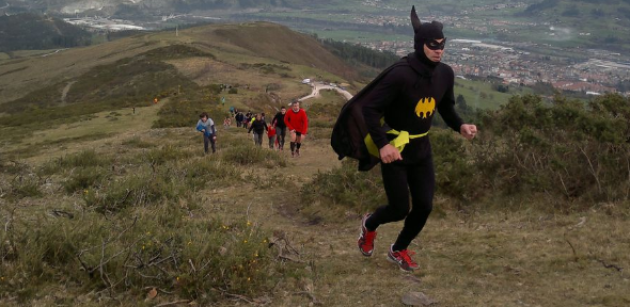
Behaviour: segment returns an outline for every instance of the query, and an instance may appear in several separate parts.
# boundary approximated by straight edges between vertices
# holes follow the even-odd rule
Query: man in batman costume
[[[432,209],[435,180],[431,147],[428,134],[436,109],[450,127],[468,139],[475,138],[477,130],[476,125],[464,124],[454,109],[454,73],[451,67],[440,62],[446,41],[442,31],[443,26],[440,22],[422,23],[412,6],[411,19],[414,31],[414,47],[415,51],[388,68],[344,105],[333,130],[331,145],[341,159],[348,156],[359,160],[359,170],[366,171],[381,162],[381,171],[388,204],[363,217],[358,245],[363,256],[372,256],[377,226],[405,219],[404,226],[395,243],[389,249],[388,258],[399,265],[402,270],[412,271],[418,267],[407,249],[413,239],[421,232]],[[409,194],[411,194],[411,212]]]

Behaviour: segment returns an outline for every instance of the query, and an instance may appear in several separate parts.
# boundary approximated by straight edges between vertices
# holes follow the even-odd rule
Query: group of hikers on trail
[[[283,105],[279,112],[275,115],[270,124],[265,121],[265,113],[255,114],[251,112],[244,114],[233,108],[234,117],[238,127],[242,127],[248,130],[248,134],[253,132],[253,140],[255,145],[262,146],[263,140],[263,136],[266,130],[269,143],[269,148],[283,151],[285,142],[286,132],[289,130],[291,155],[294,157],[300,156],[300,151],[302,142],[306,137],[308,129],[308,118],[305,111],[301,109],[299,99],[291,103],[291,107],[289,111]],[[208,144],[211,143],[212,153],[216,153],[216,129],[213,121],[206,112],[200,114],[196,129],[203,133],[204,141],[204,152],[208,154]],[[231,122],[226,119],[223,124],[225,128],[229,127]]]
[[[375,252],[375,241],[379,225],[405,220],[397,239],[388,247],[387,258],[406,271],[414,271],[419,265],[410,257],[414,254],[408,248],[412,241],[421,233],[432,210],[435,185],[435,176],[429,132],[436,109],[448,126],[468,140],[472,140],[477,135],[477,126],[463,122],[454,109],[455,101],[454,90],[454,73],[451,67],[441,62],[446,42],[441,22],[422,23],[412,6],[411,21],[414,32],[414,51],[385,70],[343,106],[333,129],[330,143],[340,160],[346,157],[357,159],[359,171],[367,171],[380,163],[382,179],[388,202],[371,213],[364,214],[360,223],[360,234],[357,242],[360,253],[368,258]],[[289,111],[282,109],[271,122],[278,137],[281,150],[284,142],[284,129],[289,129],[292,155],[299,155],[301,144],[306,135],[308,123],[306,115],[296,102]],[[260,146],[262,133],[269,128],[261,116],[257,115],[248,129],[255,132],[256,144]],[[205,128],[199,131],[214,131],[208,135],[217,138],[214,129]],[[214,149],[214,141],[204,133],[204,143],[207,149],[207,140],[211,140]]]

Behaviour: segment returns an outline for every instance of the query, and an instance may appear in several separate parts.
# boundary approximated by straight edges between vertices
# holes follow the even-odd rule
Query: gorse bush
[[[483,181],[478,181],[472,180],[476,174],[475,164],[471,162],[469,150],[466,148],[464,140],[450,129],[446,130],[436,128],[432,128],[429,136],[433,153],[433,157],[436,179],[436,193],[461,201],[476,199],[485,191],[483,188]]]
[[[303,185],[300,194],[302,200],[302,204],[306,206],[317,202],[324,206],[341,206],[351,210],[363,211],[373,209],[386,203],[386,198],[384,192],[380,175],[380,167],[376,167],[372,170],[368,172],[358,172],[355,161],[344,161],[341,167],[332,170],[328,172],[318,173],[311,182]]]
[[[630,197],[630,100],[618,95],[605,95],[587,104],[556,97],[552,104],[546,104],[537,96],[515,96],[499,110],[481,113],[477,121],[480,133],[474,141],[468,142],[452,131],[433,128],[430,133],[436,177],[436,194],[455,200],[459,205],[482,201],[489,198],[501,201],[506,199],[534,203],[536,199],[546,199],[537,202],[551,203],[550,209],[566,208],[569,203],[574,208],[581,208],[602,202],[627,201]],[[317,175],[312,182],[303,186],[301,196],[305,203],[317,202],[344,205],[359,211],[385,201],[379,173],[361,174],[348,164],[340,168]]]
[[[577,101],[572,101],[557,97],[551,106],[544,105],[538,96],[513,97],[508,104],[498,111],[486,114],[482,119],[482,133],[478,143],[473,148],[476,171],[490,181],[490,187],[496,192],[508,195],[526,195],[532,192],[563,196],[568,200],[578,200],[588,202],[627,200],[630,186],[629,176],[630,169],[624,166],[630,165],[630,132],[629,128],[630,110],[628,99],[617,95],[606,95],[595,100],[586,106]]]

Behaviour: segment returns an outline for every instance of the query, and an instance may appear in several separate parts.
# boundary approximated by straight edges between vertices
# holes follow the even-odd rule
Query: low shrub
[[[154,147],[156,146],[152,143],[144,141],[141,137],[133,137],[122,142],[121,145],[125,146],[141,148],[149,148]]]
[[[207,112],[209,117],[213,119],[217,128],[218,128],[222,119],[229,115],[229,112],[224,111],[216,102],[219,99],[215,96],[210,96],[206,99],[191,92],[185,96],[175,97],[163,106],[158,113],[159,117],[153,124],[153,128],[191,127],[192,130],[199,119],[199,114],[203,112]],[[212,104],[210,101],[214,101]]]
[[[180,148],[172,145],[167,145],[156,149],[152,149],[142,155],[142,159],[154,165],[161,165],[169,161],[173,161],[178,160],[189,158],[193,155],[193,152],[186,150]]]
[[[95,167],[91,167],[79,168],[71,172],[71,173],[63,183],[63,186],[66,192],[70,194],[86,190],[92,189],[98,186],[102,180],[106,178],[108,174],[106,169],[102,167]]]
[[[11,191],[10,196],[17,198],[24,198],[29,197],[34,198],[43,196],[43,193],[40,188],[41,184],[39,179],[33,176],[18,176],[11,181]]]
[[[314,128],[309,128],[308,133],[307,137],[311,140],[330,140],[332,133],[332,128],[322,128],[312,127]]]
[[[227,162],[231,162],[242,165],[264,164],[266,166],[270,168],[278,166],[283,167],[287,166],[287,161],[285,157],[274,151],[264,148],[251,145],[241,145],[228,148],[224,153],[222,159]]]
[[[182,166],[183,172],[182,176],[185,180],[187,187],[193,191],[196,191],[201,189],[228,185],[241,177],[240,176],[238,169],[234,166],[219,160],[200,159]]]
[[[340,101],[336,102],[325,102],[313,103],[308,110],[308,114],[315,117],[316,116],[323,117],[332,118],[336,119],[340,112],[344,104]],[[333,124],[334,124],[334,121],[329,121]],[[330,93],[325,95],[330,96]],[[335,98],[336,100],[339,98]]]
[[[129,176],[116,181],[112,181],[98,190],[89,190],[85,191],[83,197],[87,206],[101,213],[107,213],[118,212],[127,208],[150,205],[154,205],[167,200],[172,200],[185,197],[187,189],[177,178],[171,178],[167,176],[154,176],[147,174],[142,174],[134,176]]]
[[[73,168],[80,167],[80,168],[87,167],[102,167],[110,165],[112,163],[112,159],[96,152],[92,149],[87,150],[74,154],[68,155],[44,164],[37,172],[43,175],[49,175]]]
[[[319,118],[309,121],[309,127],[316,128],[328,128],[332,129],[335,123],[335,120],[333,119],[322,119]]]
[[[244,220],[230,222],[217,219],[191,219],[186,211],[173,204],[166,204],[149,211],[138,211],[131,215],[120,215],[108,218],[96,213],[84,212],[71,219],[54,217],[44,215],[33,218],[17,218],[10,225],[8,233],[1,233],[0,264],[2,279],[0,283],[0,297],[17,296],[24,302],[28,302],[31,295],[48,282],[57,283],[60,277],[67,284],[81,285],[85,292],[99,292],[103,295],[123,294],[132,299],[139,300],[144,299],[147,286],[158,288],[178,298],[193,299],[202,304],[210,304],[217,301],[223,292],[252,296],[271,290],[277,280],[281,278],[280,269],[269,249],[268,232]]]
[[[26,172],[29,170],[29,166],[26,164],[14,161],[0,161],[0,172],[3,173],[16,175],[14,174],[21,174]]]

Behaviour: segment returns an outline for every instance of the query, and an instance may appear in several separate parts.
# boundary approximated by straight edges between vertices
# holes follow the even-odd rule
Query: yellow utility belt
[[[430,132],[426,132],[421,134],[411,135],[406,131],[399,131],[392,129],[388,131],[387,130],[387,134],[396,135],[397,137],[390,141],[390,144],[397,148],[401,154],[405,147],[411,140],[421,138],[426,136]],[[374,142],[370,134],[368,133],[364,140],[365,143],[370,154],[380,159],[379,149]]]

